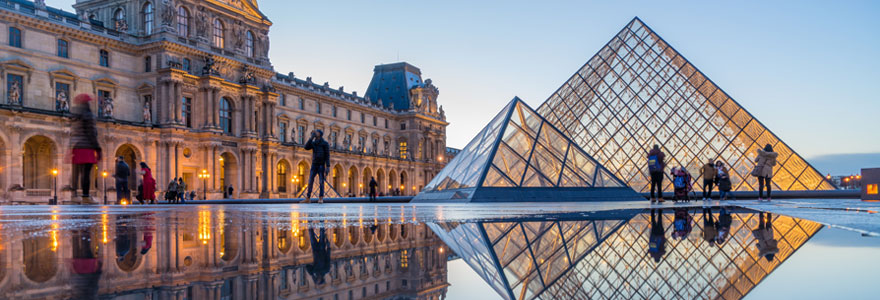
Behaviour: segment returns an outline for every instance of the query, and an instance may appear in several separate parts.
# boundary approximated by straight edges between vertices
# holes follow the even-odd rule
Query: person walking
[[[377,187],[378,185],[374,177],[371,177],[371,179],[369,183],[369,190],[370,202],[377,201]]]
[[[766,222],[764,217],[765,213],[761,212],[759,215],[759,227],[751,232],[757,242],[756,246],[759,252],[759,256],[763,256],[768,261],[772,261],[777,253],[779,252],[778,241],[775,239],[772,227],[772,216],[770,213],[766,213]]]
[[[178,186],[178,182],[177,178],[172,178],[172,179],[168,185],[164,196],[165,200],[169,202],[170,203],[175,203],[177,198]]]
[[[117,199],[117,204],[119,204],[126,200],[130,199],[131,195],[129,184],[129,178],[131,174],[130,168],[124,160],[124,156],[119,156],[116,160],[115,172],[113,176],[115,180],[116,193]]]
[[[655,262],[659,262],[666,251],[665,244],[666,240],[665,235],[665,229],[663,226],[662,220],[663,216],[662,209],[656,210],[651,208],[651,228],[649,242],[648,254],[653,258]],[[655,216],[655,212],[659,213]]]
[[[319,129],[311,132],[311,136],[305,146],[305,150],[312,150],[312,161],[307,188],[306,199],[300,203],[310,203],[312,189],[314,185],[314,179],[316,175],[319,177],[319,203],[323,203],[325,178],[326,174],[329,169],[330,159],[329,145],[323,138],[323,131]]]
[[[664,202],[662,192],[663,188],[662,184],[664,175],[665,163],[665,154],[660,150],[659,146],[655,144],[651,150],[647,154],[648,167],[650,176],[650,192],[651,202]],[[654,197],[655,186],[657,191],[657,198]]]
[[[778,155],[773,149],[771,145],[767,144],[763,149],[756,149],[757,155],[755,162],[756,163],[751,175],[758,177],[759,189],[759,201],[764,201],[763,193],[765,186],[767,191],[767,201],[771,201],[771,186],[770,182],[773,174],[773,168],[776,164],[776,159]]]
[[[74,195],[76,195],[76,182],[80,184],[82,204],[97,204],[90,196],[91,176],[91,172],[96,164],[101,160],[101,148],[97,138],[97,132],[95,118],[88,104],[93,100],[91,96],[87,94],[80,94],[74,98],[75,110],[76,110],[72,124],[70,142],[72,146],[72,156],[71,161],[73,165],[73,177]]]
[[[703,189],[703,199],[704,201],[708,200],[712,200],[711,195],[713,188],[717,171],[711,159],[702,167]]]
[[[182,177],[181,176],[178,180],[177,189],[177,197],[178,203],[185,203],[187,185]]]
[[[143,199],[142,204],[149,200],[152,205],[156,203],[155,195],[156,189],[156,182],[152,175],[151,169],[147,165],[145,162],[140,162],[140,166],[141,170],[139,171],[143,178],[142,181],[142,197]]]
[[[732,188],[732,184],[729,175],[729,173],[724,163],[719,160],[715,163],[716,175],[716,183],[718,187],[720,200],[727,200],[731,196],[730,192]]]

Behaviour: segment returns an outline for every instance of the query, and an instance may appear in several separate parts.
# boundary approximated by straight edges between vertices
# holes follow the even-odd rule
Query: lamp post
[[[207,196],[206,192],[207,186],[206,180],[211,176],[208,174],[206,169],[204,169],[198,174],[198,178],[202,179],[203,181],[203,200],[206,200],[206,196]]]
[[[56,169],[52,169],[51,172],[52,175],[54,180],[53,187],[54,191],[54,195],[51,201],[50,205],[57,205],[57,180],[58,170]]]
[[[103,204],[105,205],[107,204],[106,183],[106,178],[108,177],[108,173],[107,171],[103,171],[101,175],[102,175],[103,189],[102,194],[103,192]]]

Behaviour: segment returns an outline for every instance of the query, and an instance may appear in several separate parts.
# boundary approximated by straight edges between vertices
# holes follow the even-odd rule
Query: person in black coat
[[[115,180],[116,191],[117,199],[117,204],[121,203],[125,199],[130,199],[131,195],[130,196],[129,178],[131,174],[130,168],[126,162],[124,161],[124,157],[120,156],[116,160],[116,165],[115,172],[113,176]]]
[[[377,187],[378,185],[375,179],[376,178],[371,177],[371,179],[369,183],[369,193],[370,201],[376,201],[377,191]]]
[[[325,282],[324,276],[330,271],[331,259],[331,248],[324,228],[322,227],[319,231],[321,236],[317,237],[316,236],[313,228],[309,228],[309,235],[313,258],[313,263],[306,265],[306,270],[312,277],[314,282],[319,285]]]
[[[329,145],[323,138],[323,130],[316,130],[311,133],[311,136],[305,146],[305,150],[312,150],[312,162],[307,189],[306,198],[302,203],[310,203],[312,188],[314,185],[314,179],[316,175],[319,177],[319,203],[323,203],[324,191],[324,186],[326,174],[330,167],[330,156]]]

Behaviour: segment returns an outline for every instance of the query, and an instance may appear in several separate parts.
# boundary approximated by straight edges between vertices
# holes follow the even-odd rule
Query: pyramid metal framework
[[[714,246],[702,239],[703,219],[693,208],[691,212],[694,218],[693,230],[686,239],[673,239],[668,236],[673,230],[673,210],[668,208],[663,215],[663,223],[667,236],[667,252],[658,264],[646,252],[651,229],[649,213],[639,213],[625,220],[613,219],[533,221],[504,220],[469,223],[446,223],[428,224],[433,231],[505,299],[741,299],[822,228],[821,224],[805,220],[773,215],[772,227],[780,250],[772,262],[759,255],[751,232],[758,227],[758,212],[742,210],[732,213],[733,221],[728,239],[723,243]]]
[[[639,19],[635,18],[539,107],[538,112],[614,173],[636,191],[647,193],[650,181],[647,171],[646,152],[657,143],[667,155],[667,166],[684,166],[693,174],[700,174],[700,167],[709,159],[723,161],[730,171],[733,190],[750,191],[758,189],[757,179],[749,174],[753,168],[757,149],[769,143],[779,155],[772,180],[774,190],[829,190],[835,188],[823,176],[686,59]],[[671,180],[666,180],[664,190],[672,190]]]
[[[512,201],[541,200],[553,195],[554,200],[584,200],[601,197],[606,200],[635,200],[638,195],[566,137],[519,98],[514,98],[426,187],[414,200]]]
[[[339,193],[333,188],[329,181],[330,180],[324,180],[324,194],[325,198],[337,198],[341,197]],[[297,198],[305,198],[308,186],[304,186],[297,194]],[[318,197],[320,191],[317,187],[312,189],[312,196]]]

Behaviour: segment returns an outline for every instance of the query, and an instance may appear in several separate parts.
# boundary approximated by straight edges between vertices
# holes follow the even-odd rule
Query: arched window
[[[222,98],[220,101],[219,111],[219,115],[220,127],[223,132],[228,133],[232,133],[232,108],[230,103],[228,99]]]
[[[15,47],[21,48],[21,30],[15,27],[9,27],[9,32],[8,36],[9,40],[9,45]]]
[[[249,57],[254,57],[254,36],[252,32],[247,30],[246,35],[246,55]]]
[[[189,35],[189,12],[185,7],[181,6],[178,10],[178,25],[177,27],[179,35],[185,37]]]
[[[280,193],[287,193],[287,181],[288,183],[287,174],[288,166],[286,161],[282,161],[277,164],[277,175],[276,177],[278,182],[277,191]]]
[[[213,46],[217,48],[224,48],[225,43],[224,32],[224,27],[223,23],[218,19],[214,19],[213,34]]]
[[[149,1],[143,5],[143,21],[145,35],[151,35],[152,33],[154,17],[153,5]]]

